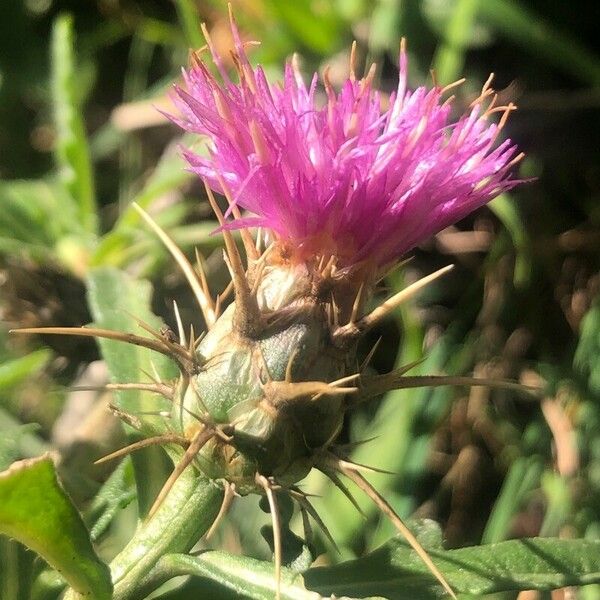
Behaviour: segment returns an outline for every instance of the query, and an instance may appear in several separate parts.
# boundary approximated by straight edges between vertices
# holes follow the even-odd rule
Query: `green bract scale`
[[[183,423],[186,434],[202,426],[193,415],[207,415],[211,423],[228,426],[230,441],[217,436],[204,445],[197,460],[205,473],[215,479],[224,479],[235,484],[239,493],[256,490],[256,473],[275,478],[282,485],[292,485],[305,477],[314,464],[314,456],[332,444],[342,427],[348,393],[355,393],[356,372],[355,345],[341,347],[334,343],[332,315],[337,315],[332,299],[335,295],[335,282],[330,270],[307,269],[305,265],[275,264],[266,255],[264,261],[258,261],[249,279],[255,289],[254,318],[260,322],[260,327],[246,327],[236,302],[229,306],[198,345],[194,356],[200,366],[199,372],[190,376],[181,401],[182,409],[175,402],[173,410]]]

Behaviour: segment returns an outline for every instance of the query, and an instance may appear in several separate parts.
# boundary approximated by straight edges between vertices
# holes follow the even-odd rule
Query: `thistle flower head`
[[[232,53],[238,74],[238,82],[231,81],[209,37],[209,51],[223,81],[219,82],[198,58],[184,74],[185,88],[176,88],[175,101],[183,117],[175,120],[186,130],[209,137],[208,157],[184,151],[190,166],[214,191],[228,195],[232,204],[249,212],[247,217],[234,216],[226,223],[227,228],[266,227],[291,254],[301,260],[311,257],[334,257],[339,268],[364,264],[378,268],[395,261],[424,240],[468,214],[519,182],[510,175],[517,148],[508,140],[497,143],[499,133],[513,105],[494,108],[495,97],[487,81],[480,96],[459,120],[451,120],[451,103],[443,100],[448,89],[420,87],[412,91],[407,88],[407,56],[403,46],[400,51],[398,87],[383,107],[382,97],[372,86],[372,72],[360,81],[352,73],[337,93],[324,76],[325,100],[319,101],[317,74],[307,87],[294,59],[286,64],[282,83],[270,84],[261,66],[251,67],[236,26],[232,20],[235,49]],[[498,124],[488,118],[495,112],[503,113]]]

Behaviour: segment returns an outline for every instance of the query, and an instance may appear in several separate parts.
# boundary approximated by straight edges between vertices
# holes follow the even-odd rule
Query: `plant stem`
[[[167,553],[184,553],[189,551],[216,518],[223,498],[223,491],[203,477],[199,476],[193,469],[188,467],[180,477],[154,516],[141,524],[133,538],[110,565],[114,587],[113,600],[132,600],[160,558]],[[69,589],[63,600],[76,600],[80,597]]]

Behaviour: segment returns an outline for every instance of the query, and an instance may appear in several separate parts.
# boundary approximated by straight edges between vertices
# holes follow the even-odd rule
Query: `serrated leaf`
[[[112,587],[109,569],[96,555],[81,517],[58,481],[52,460],[47,456],[15,463],[7,470],[0,474],[0,532],[18,540],[39,554],[53,567],[58,570],[72,587],[83,596],[102,600],[111,598]]]
[[[428,550],[432,558],[456,592],[479,597],[484,594],[514,590],[547,590],[576,585],[584,585],[600,581],[600,541],[572,540],[549,538],[530,538],[446,551],[434,548]],[[363,598],[367,596],[382,596],[391,600],[410,598],[414,600],[448,597],[420,559],[402,539],[395,538],[367,556],[330,567],[319,567],[308,570],[304,575],[306,587],[328,597],[332,594]]]
[[[57,139],[55,154],[60,178],[66,193],[66,201],[60,210],[66,211],[70,208],[71,230],[74,234],[82,230],[93,234],[97,233],[97,220],[94,185],[89,149],[80,108],[80,99],[77,95],[77,72],[75,64],[73,44],[73,19],[67,15],[62,15],[55,20],[52,33],[52,98]]]

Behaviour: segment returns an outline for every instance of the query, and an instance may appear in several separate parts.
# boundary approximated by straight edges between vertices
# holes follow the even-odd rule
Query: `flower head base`
[[[228,221],[228,228],[265,227],[298,257],[334,256],[340,268],[364,263],[380,267],[395,261],[424,240],[463,217],[519,182],[511,177],[510,168],[516,161],[516,148],[508,139],[496,146],[498,135],[513,105],[494,108],[495,96],[488,82],[465,116],[452,123],[450,102],[442,100],[447,89],[420,87],[413,91],[407,90],[407,57],[403,46],[400,53],[398,87],[384,110],[379,93],[372,88],[372,75],[358,81],[352,73],[337,94],[324,76],[326,101],[318,105],[316,74],[307,88],[294,60],[286,64],[283,84],[269,84],[262,67],[251,67],[234,21],[231,22],[236,51],[232,53],[239,76],[239,83],[231,82],[208,36],[209,49],[224,82],[219,83],[199,59],[184,75],[186,89],[176,88],[175,102],[183,116],[176,121],[186,130],[210,137],[209,157],[201,157],[188,150],[184,154],[192,168],[214,191],[227,194],[232,202],[253,215]],[[487,120],[495,111],[503,113],[499,125]]]

